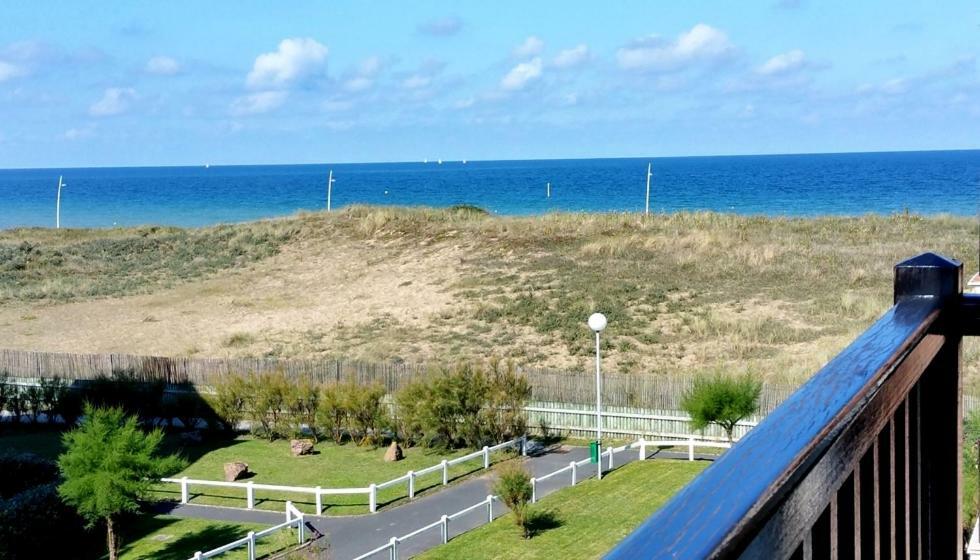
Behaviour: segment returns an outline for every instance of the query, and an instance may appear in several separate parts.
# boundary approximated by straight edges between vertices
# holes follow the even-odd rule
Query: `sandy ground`
[[[345,240],[337,244],[293,245],[275,257],[245,268],[149,295],[40,306],[17,305],[0,307],[0,337],[4,347],[72,352],[118,352],[161,355],[193,355],[216,356],[275,353],[275,339],[294,338],[297,332],[316,333],[308,337],[317,341],[317,347],[305,349],[308,355],[336,350],[332,342],[340,326],[351,328],[382,317],[410,328],[424,328],[431,316],[447,310],[453,301],[445,287],[454,276],[463,250],[446,245],[430,251],[413,251],[410,259],[401,257],[399,251],[378,243],[359,243]]]

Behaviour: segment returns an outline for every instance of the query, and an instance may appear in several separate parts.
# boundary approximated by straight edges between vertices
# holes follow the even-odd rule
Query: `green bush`
[[[304,426],[309,429],[309,434],[313,437],[314,441],[318,441],[318,422],[317,413],[320,403],[320,390],[312,383],[305,379],[291,387],[286,399],[286,407],[291,435],[299,436],[304,435]]]
[[[207,400],[221,424],[227,431],[234,431],[238,425],[249,417],[246,408],[246,396],[250,388],[245,377],[239,374],[230,374],[220,378],[213,386],[213,393],[208,396]]]
[[[683,397],[681,406],[690,416],[692,425],[695,429],[702,430],[710,424],[716,424],[724,430],[729,441],[733,442],[733,433],[736,423],[758,411],[762,382],[750,374],[735,376],[719,373],[695,378],[691,388]]]
[[[361,445],[381,443],[380,433],[391,423],[383,402],[385,391],[381,385],[366,386],[351,382],[324,386],[321,390],[316,420],[319,429],[330,436],[335,442],[340,443],[347,437]]]
[[[152,424],[163,416],[163,399],[165,386],[163,380],[146,381],[138,377],[134,369],[115,369],[109,376],[101,375],[82,386],[83,400],[99,408],[120,408],[128,415],[137,417],[142,424]]]
[[[32,487],[6,500],[0,500],[0,558],[7,560],[34,560],[38,558],[55,558],[69,560],[80,560],[98,557],[98,546],[100,539],[94,532],[86,531],[84,520],[60,499],[54,482]]]
[[[517,525],[521,530],[524,538],[530,538],[530,530],[528,522],[529,516],[529,510],[533,492],[530,480],[530,474],[524,465],[515,463],[507,463],[498,470],[498,478],[493,488],[493,492],[511,511]]]
[[[50,483],[56,481],[58,474],[57,467],[52,461],[31,453],[18,453],[14,454],[0,454],[0,473],[4,473],[0,478],[0,499],[9,498],[34,486]]]

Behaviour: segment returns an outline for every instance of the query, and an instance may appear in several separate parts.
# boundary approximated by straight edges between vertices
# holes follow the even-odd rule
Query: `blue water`
[[[500,214],[534,214],[552,211],[643,211],[647,161],[654,162],[651,211],[710,210],[748,214],[791,215],[890,213],[896,212],[976,214],[980,192],[980,150],[964,151],[619,159],[468,162],[312,165],[0,170],[0,228],[54,225],[56,189],[59,173],[65,176],[62,204],[62,227],[104,227],[146,224],[194,226],[291,214],[302,209],[321,209],[325,206],[327,170],[334,170],[333,208],[356,204],[449,206],[466,202]],[[552,184],[552,197],[546,198],[546,182]]]

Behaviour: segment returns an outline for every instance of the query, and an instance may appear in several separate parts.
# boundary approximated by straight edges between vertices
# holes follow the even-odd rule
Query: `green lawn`
[[[144,559],[165,560],[186,560],[198,551],[204,552],[246,536],[249,531],[259,531],[268,527],[263,525],[216,522],[194,519],[187,519],[162,515],[141,517],[125,530],[120,551],[120,560],[140,560]],[[257,553],[262,556],[282,550],[297,543],[295,530],[286,530],[277,532],[257,541]],[[247,558],[246,548],[242,547],[221,556],[222,559],[234,560]]]
[[[269,442],[249,436],[205,441],[199,444],[187,443],[174,436],[165,438],[165,452],[178,452],[189,460],[189,466],[183,471],[172,476],[208,480],[223,480],[223,463],[242,460],[256,476],[247,479],[257,483],[330,488],[365,487],[404,475],[407,471],[422,469],[470,452],[465,450],[449,452],[419,448],[404,448],[405,459],[394,463],[383,462],[384,448],[360,447],[352,444],[338,445],[331,442],[318,442],[315,455],[291,457],[288,440]],[[0,434],[0,451],[29,451],[54,459],[61,451],[60,432],[27,426],[10,428]],[[237,507],[246,507],[245,491],[240,489],[197,486],[190,485],[191,503]],[[256,508],[278,511],[284,511],[286,500],[292,500],[297,508],[307,513],[315,513],[315,500],[312,495],[264,491],[255,491]],[[324,515],[367,514],[368,494],[323,496]],[[384,507],[407,498],[407,483],[378,491],[378,507]],[[441,470],[416,478],[416,494],[422,494],[442,484]],[[482,460],[478,458],[450,468],[450,479],[455,480],[482,469]],[[155,496],[162,499],[180,499],[180,489],[177,484],[161,484]],[[511,456],[509,450],[492,454],[492,461],[499,461]]]
[[[592,479],[545,497],[533,509],[539,516],[538,533],[529,540],[524,540],[509,513],[489,524],[464,534],[418,557],[426,560],[441,559],[517,559],[598,558],[609,550],[682,487],[693,479],[708,463],[700,461],[655,460],[631,463],[606,475],[601,481]]]

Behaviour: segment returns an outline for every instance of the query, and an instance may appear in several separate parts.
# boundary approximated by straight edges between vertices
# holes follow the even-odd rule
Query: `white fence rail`
[[[424,526],[400,537],[391,537],[387,543],[357,557],[353,560],[364,560],[387,551],[389,560],[399,560],[399,545],[416,536],[436,528],[440,528],[441,544],[449,542],[450,522],[473,511],[486,508],[486,523],[492,522],[494,513],[493,502],[500,499],[490,494],[485,500],[452,514],[442,515],[439,520]],[[615,469],[614,455],[630,449],[639,449],[638,460],[646,460],[648,449],[667,447],[688,447],[688,459],[694,461],[694,447],[730,448],[730,443],[689,438],[688,440],[638,440],[630,444],[617,447],[609,447],[599,455],[599,463],[596,470],[598,480],[602,480],[603,461],[606,461],[606,472]],[[532,504],[538,501],[537,484],[543,481],[570,472],[572,487],[579,482],[578,469],[591,463],[591,457],[578,461],[571,461],[569,465],[530,480],[532,488]]]
[[[408,498],[414,498],[416,491],[416,478],[422,475],[442,471],[442,485],[447,485],[449,481],[449,467],[472,460],[482,459],[482,469],[488,469],[491,463],[490,454],[508,448],[515,448],[522,455],[526,455],[526,435],[494,446],[484,446],[481,450],[449,460],[443,460],[438,464],[416,471],[408,471],[405,475],[380,483],[371,483],[368,487],[354,488],[335,488],[309,487],[266,484],[251,482],[233,482],[193,479],[187,477],[173,478],[162,478],[160,482],[179,484],[181,496],[180,504],[189,503],[191,486],[238,488],[243,491],[246,502],[246,509],[255,509],[255,491],[260,490],[312,495],[315,500],[315,515],[321,515],[323,510],[323,496],[332,495],[368,495],[370,513],[377,513],[377,494],[379,490],[402,484],[407,484]]]
[[[262,538],[284,529],[296,527],[298,540],[298,544],[305,542],[305,523],[304,514],[294,507],[292,502],[287,501],[285,511],[286,521],[258,532],[250,531],[245,537],[205,552],[198,551],[188,560],[201,560],[216,557],[235,549],[243,546],[247,548],[247,560],[256,560],[257,541]]]

